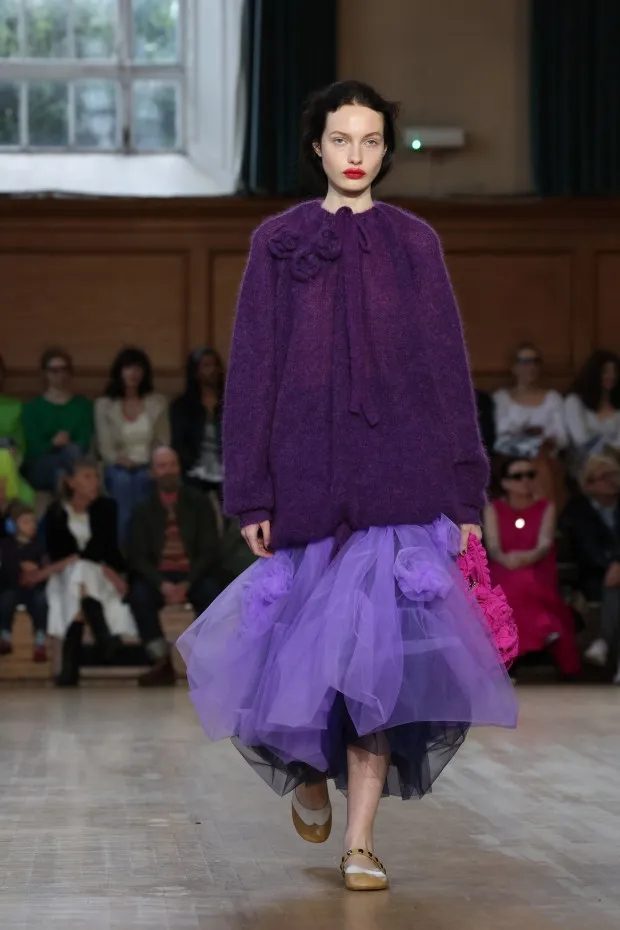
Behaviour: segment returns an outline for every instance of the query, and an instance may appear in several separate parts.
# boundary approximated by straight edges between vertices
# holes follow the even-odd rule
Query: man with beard
[[[154,488],[150,497],[135,507],[132,515],[129,552],[129,561],[132,575],[129,602],[145,647],[154,667],[139,680],[142,686],[174,684],[175,678],[169,647],[161,627],[158,611],[165,606],[182,606],[189,601],[197,614],[201,614],[218,594],[219,541],[216,517],[212,505],[204,494],[182,484],[180,462],[177,453],[169,447],[160,447],[152,454],[151,471]]]

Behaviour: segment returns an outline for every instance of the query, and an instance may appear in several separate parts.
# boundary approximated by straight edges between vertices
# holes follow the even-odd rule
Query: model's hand
[[[471,535],[475,536],[478,540],[482,540],[482,530],[480,525],[470,524],[464,524],[460,525],[461,535],[460,551],[463,555],[467,550],[469,536]]]
[[[254,555],[261,558],[268,558],[274,555],[269,550],[271,531],[271,526],[270,521],[265,521],[259,524],[249,524],[242,529],[241,533],[246,542]]]

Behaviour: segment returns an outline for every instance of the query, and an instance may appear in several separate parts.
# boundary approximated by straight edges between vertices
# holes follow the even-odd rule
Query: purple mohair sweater
[[[430,523],[443,513],[458,523],[478,523],[485,498],[488,464],[479,435],[474,397],[460,318],[436,233],[423,220],[383,202],[358,215],[346,207],[331,215],[315,200],[268,219],[255,232],[238,302],[224,412],[225,510],[245,524],[272,520],[272,548],[297,545],[374,526]]]

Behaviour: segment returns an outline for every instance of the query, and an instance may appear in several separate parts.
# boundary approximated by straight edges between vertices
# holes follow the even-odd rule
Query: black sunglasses
[[[527,480],[534,480],[537,475],[536,471],[530,470],[521,472],[513,473],[509,473],[506,479],[518,481]]]
[[[516,363],[522,365],[537,365],[541,363],[541,358],[537,356],[532,356],[528,357],[516,357]]]

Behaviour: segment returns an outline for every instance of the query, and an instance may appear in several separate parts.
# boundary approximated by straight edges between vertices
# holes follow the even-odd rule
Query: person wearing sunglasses
[[[484,518],[485,542],[489,556],[492,583],[501,585],[513,610],[519,634],[519,655],[549,649],[560,672],[566,676],[574,676],[580,671],[580,660],[576,642],[572,612],[560,597],[555,551],[556,509],[548,499],[536,499],[534,491],[537,473],[531,459],[509,458],[502,464],[499,477],[504,496],[487,505]]]
[[[568,504],[561,517],[561,528],[568,538],[578,571],[578,586],[586,601],[600,617],[595,637],[583,656],[592,665],[605,666],[613,659],[616,666],[614,683],[620,685],[620,556],[620,466],[614,457],[605,455],[593,455],[585,462],[580,475],[581,493]]]
[[[520,343],[513,356],[512,365],[513,383],[511,387],[496,391],[494,395],[495,407],[496,451],[508,454],[516,454],[520,443],[526,445],[528,456],[538,453],[543,444],[552,452],[566,448],[568,440],[563,399],[557,391],[543,388],[540,384],[543,358],[532,343]],[[523,454],[523,449],[517,454]]]
[[[40,364],[45,386],[43,394],[26,403],[23,412],[23,420],[26,439],[25,476],[37,491],[55,491],[61,476],[69,470],[74,462],[90,450],[94,431],[93,403],[85,397],[74,393],[72,387],[73,364],[70,356],[64,349],[52,348],[43,353]]]
[[[537,495],[553,500],[559,511],[565,502],[565,471],[556,456],[568,446],[568,436],[565,415],[564,400],[557,391],[544,388],[540,385],[543,362],[541,355],[532,343],[524,342],[517,346],[512,358],[512,386],[496,391],[494,395],[496,440],[494,449],[496,453],[508,456],[523,456],[536,459],[537,477]]]

